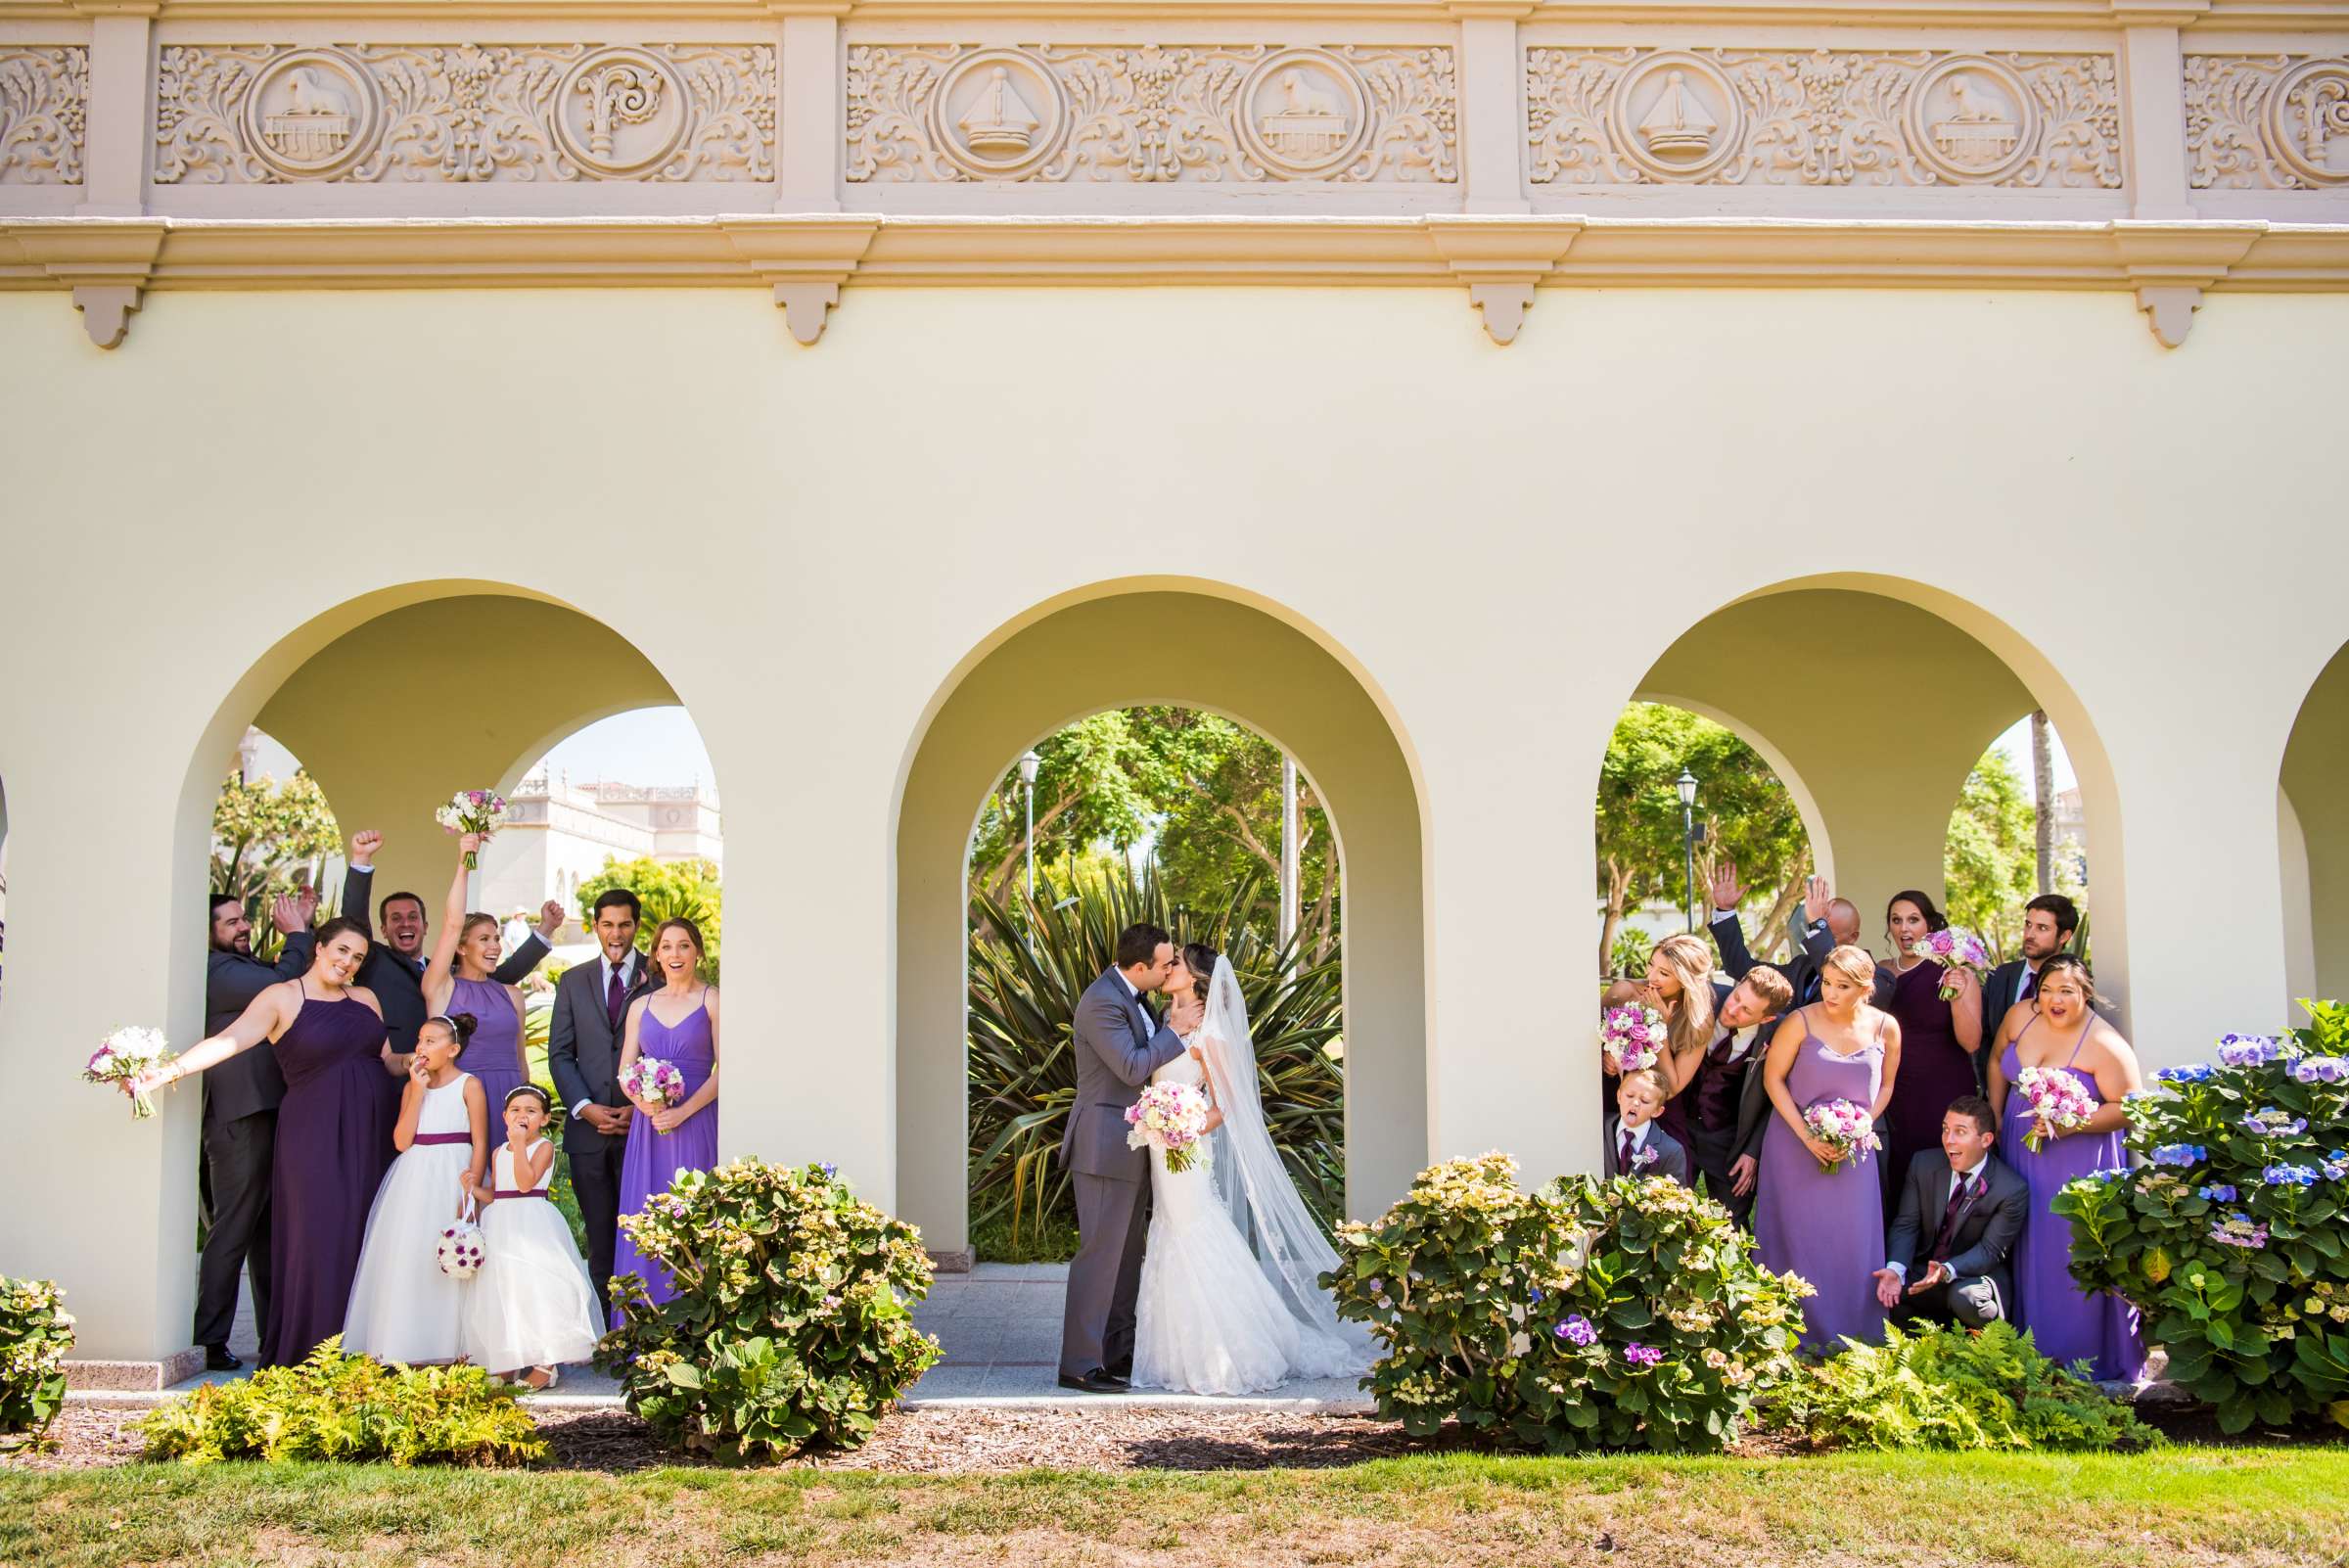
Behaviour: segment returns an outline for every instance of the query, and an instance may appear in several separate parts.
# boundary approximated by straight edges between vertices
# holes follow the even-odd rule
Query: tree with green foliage
[[[278,940],[266,912],[278,898],[302,886],[319,887],[326,858],[342,852],[341,832],[320,789],[305,771],[299,769],[282,785],[266,775],[249,784],[235,771],[228,775],[215,802],[209,879],[214,897],[238,899],[253,921],[255,954],[266,957]]]
[[[636,894],[641,907],[640,943],[647,945],[660,923],[670,918],[691,918],[701,931],[706,948],[700,976],[711,985],[718,982],[722,897],[719,867],[708,859],[692,858],[665,862],[646,856],[623,862],[608,855],[604,869],[578,886],[576,897],[582,924],[592,927],[592,912],[597,896],[610,888],[624,888]]]
[[[1734,860],[1744,883],[1770,896],[1770,907],[1751,928],[1757,952],[1767,956],[1782,940],[1786,917],[1799,901],[1810,862],[1809,841],[1791,794],[1757,753],[1727,728],[1692,714],[1660,704],[1635,703],[1627,708],[1610,738],[1597,796],[1598,895],[1604,901],[1605,916],[1597,955],[1603,974],[1614,952],[1617,933],[1629,909],[1645,897],[1681,898],[1684,883],[1683,819],[1676,782],[1684,769],[1698,780],[1697,811],[1703,822],[1697,865],[1700,897],[1716,863]]]
[[[1994,747],[1970,770],[1949,822],[1945,848],[1946,913],[1953,923],[1976,932],[2000,955],[2011,950],[2019,940],[2022,907],[2036,892],[2036,810],[2010,758]]]

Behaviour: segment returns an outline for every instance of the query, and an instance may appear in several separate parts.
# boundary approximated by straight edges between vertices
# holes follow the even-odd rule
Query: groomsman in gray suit
[[[596,899],[591,919],[601,950],[596,961],[573,966],[558,982],[550,1022],[548,1065],[566,1109],[564,1144],[587,1240],[590,1276],[610,1321],[609,1282],[613,1271],[622,1168],[633,1107],[620,1088],[617,1075],[628,1003],[655,988],[644,957],[633,945],[642,912],[637,896],[625,889],[609,889]]]
[[[2012,1315],[2011,1255],[2029,1215],[2029,1191],[2023,1177],[1992,1154],[1998,1122],[1987,1099],[1969,1095],[1954,1100],[1945,1115],[1940,1148],[1916,1152],[1905,1178],[1899,1211],[1888,1236],[1888,1262],[1873,1276],[1879,1301],[1898,1322],[1924,1319],[1977,1328]]]
[[[1119,936],[1114,962],[1080,997],[1073,1020],[1078,1082],[1059,1154],[1061,1166],[1071,1171],[1079,1218],[1081,1246],[1069,1268],[1058,1382],[1062,1387],[1096,1393],[1122,1392],[1128,1386],[1135,1333],[1135,1313],[1146,1235],[1150,1168],[1147,1150],[1128,1148],[1126,1116],[1156,1070],[1183,1054],[1184,1042],[1148,1005],[1146,993],[1164,989],[1178,958],[1169,932],[1147,923],[1130,927]]]

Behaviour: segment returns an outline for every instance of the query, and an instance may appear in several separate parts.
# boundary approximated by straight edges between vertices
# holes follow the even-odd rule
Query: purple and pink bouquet
[[[2042,1149],[2053,1130],[2072,1130],[2086,1126],[2101,1104],[2086,1085],[2071,1074],[2058,1068],[2025,1067],[2013,1085],[2030,1104],[2035,1119],[2023,1141],[2033,1153]]]
[[[478,1271],[484,1257],[481,1227],[473,1221],[461,1219],[440,1232],[437,1245],[437,1260],[440,1271],[460,1280],[471,1279]]]
[[[1880,1138],[1874,1130],[1871,1116],[1865,1108],[1844,1098],[1819,1102],[1804,1111],[1803,1121],[1813,1135],[1835,1151],[1833,1159],[1820,1161],[1821,1173],[1831,1173],[1843,1165],[1855,1161],[1860,1152],[1880,1149]]]
[[[1208,1103],[1200,1089],[1187,1084],[1168,1083],[1149,1085],[1124,1115],[1129,1127],[1128,1142],[1129,1148],[1157,1147],[1164,1153],[1168,1172],[1180,1175],[1194,1165],[1199,1140],[1204,1136]]]
[[[502,826],[507,812],[507,803],[493,791],[478,790],[458,791],[449,803],[436,809],[436,820],[451,835],[478,834],[485,836],[492,834]],[[467,870],[478,869],[478,853],[468,853],[464,860]]]
[[[1989,949],[1977,936],[1954,927],[1948,927],[1916,940],[1909,949],[1912,955],[1933,960],[1948,970],[1963,969],[1972,973],[1979,982],[1993,966]],[[1957,997],[1958,990],[1946,981],[1938,992],[1941,1000],[1948,1001]]]
[[[640,1055],[622,1078],[622,1090],[631,1100],[640,1103],[653,1100],[672,1107],[685,1097],[684,1076],[674,1064],[653,1057]]]
[[[1666,1023],[1658,1011],[1641,1005],[1629,1004],[1606,1010],[1597,1035],[1607,1066],[1620,1075],[1652,1066],[1660,1059],[1669,1038]]]
[[[106,1084],[134,1081],[174,1056],[161,1031],[132,1025],[112,1033],[87,1061],[82,1077],[85,1082]],[[146,1119],[155,1115],[155,1105],[147,1093],[135,1091],[132,1096],[133,1119]]]

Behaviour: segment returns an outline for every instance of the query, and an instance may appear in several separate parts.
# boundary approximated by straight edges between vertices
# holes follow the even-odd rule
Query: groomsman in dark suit
[[[373,857],[381,850],[382,834],[366,829],[352,836],[341,913],[358,923],[373,943],[353,983],[372,991],[381,1004],[393,1053],[392,1084],[403,1083],[416,1035],[428,1016],[422,989],[423,974],[428,961],[426,905],[419,894],[403,891],[386,895],[376,912],[381,934],[368,925],[373,885]],[[543,961],[568,913],[562,901],[551,899],[542,904],[540,929],[523,942],[489,978],[498,985],[517,985]]]
[[[1996,967],[1983,985],[1983,1021],[1986,1039],[1992,1037],[2009,1009],[2035,997],[2039,971],[2048,959],[2068,948],[2078,929],[2079,915],[2075,902],[2063,895],[2046,894],[2026,903],[2019,956]]]
[[[1819,969],[1826,955],[1839,945],[1860,945],[1860,911],[1847,899],[1830,897],[1826,879],[1813,876],[1808,883],[1795,948],[1786,961],[1773,966],[1784,973],[1793,989],[1793,1006],[1807,1005],[1819,999]],[[1711,890],[1716,911],[1709,926],[1722,957],[1722,970],[1732,979],[1742,979],[1757,963],[1746,944],[1736,910],[1743,892],[1737,883],[1735,862],[1725,862],[1717,871]],[[1873,1002],[1881,1008],[1889,1003],[1893,977],[1888,968],[1879,965]]]
[[[627,1133],[634,1109],[619,1085],[618,1073],[627,1004],[656,988],[643,954],[633,945],[641,917],[640,901],[631,891],[615,888],[598,896],[591,922],[601,950],[595,961],[573,966],[557,984],[549,1031],[548,1064],[566,1112],[563,1140],[587,1240],[589,1272],[609,1322],[609,1284],[613,1269],[621,1181]]]
[[[269,1221],[276,1117],[287,1088],[271,1050],[257,1049],[243,1052],[203,1077],[202,1159],[208,1189],[210,1222],[200,1265],[194,1340],[206,1349],[207,1370],[235,1370],[244,1363],[228,1348],[243,1270],[250,1265],[256,1323],[267,1316],[270,1267]],[[206,1038],[226,1030],[268,987],[302,975],[310,965],[313,943],[307,926],[317,899],[308,891],[301,899],[282,897],[273,909],[273,923],[285,941],[275,966],[253,956],[250,920],[240,899],[224,896],[209,899]]]
[[[1741,1226],[1747,1224],[1755,1197],[1759,1148],[1772,1113],[1760,1069],[1775,1019],[1788,1007],[1792,988],[1777,967],[1756,964],[1731,987],[1716,980],[1715,1036],[1681,1096],[1691,1173],[1689,1178],[1704,1177],[1707,1195],[1724,1204]]]
[[[1953,1102],[1944,1117],[1941,1148],[1918,1151],[1906,1174],[1898,1214],[1889,1233],[1886,1266],[1874,1274],[1879,1301],[1897,1320],[1926,1319],[1976,1328],[2012,1315],[2011,1255],[2030,1209],[2025,1179],[1991,1153],[1998,1122],[1987,1099],[1968,1094]]]

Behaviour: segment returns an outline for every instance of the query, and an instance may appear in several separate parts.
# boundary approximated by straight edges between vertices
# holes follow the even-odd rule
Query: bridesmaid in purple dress
[[[653,972],[665,982],[660,989],[630,1002],[618,1071],[622,1080],[640,1055],[677,1066],[684,1080],[684,1097],[675,1105],[639,1099],[627,1132],[618,1207],[622,1218],[640,1212],[651,1195],[668,1190],[678,1172],[711,1169],[716,1164],[718,1072],[719,992],[697,978],[706,947],[697,925],[689,919],[671,918],[656,931],[651,955]],[[614,1276],[638,1273],[655,1303],[669,1300],[677,1293],[666,1268],[640,1254],[622,1225],[615,1244]]]
[[[1896,955],[1891,966],[1896,977],[1888,1009],[1901,1026],[1903,1065],[1899,1084],[1884,1119],[1884,1155],[1889,1177],[1896,1190],[1916,1152],[1939,1147],[1943,1120],[1953,1100],[1981,1091],[1975,1061],[1983,1040],[1982,996],[1978,980],[1968,969],[1948,969],[1934,961],[1910,955],[1911,945],[1950,923],[1925,893],[1911,890],[1894,895],[1887,908],[1887,926]],[[1946,985],[1958,992],[1953,1000],[1943,1001],[1939,993]]]
[[[444,907],[439,938],[420,983],[430,1014],[438,1016],[471,1015],[475,1026],[458,1065],[480,1082],[494,1118],[501,1115],[509,1091],[530,1080],[522,1038],[523,1008],[517,988],[496,984],[490,978],[500,962],[503,931],[492,914],[466,911],[467,874],[463,858],[485,843],[485,836],[462,835],[457,869]]]
[[[2142,1087],[2142,1073],[2132,1046],[2093,1012],[2093,978],[2077,958],[2061,953],[2049,959],[2040,971],[2036,998],[2015,1007],[2000,1029],[2001,1050],[1991,1070],[1990,1098],[2002,1115],[2000,1153],[2025,1179],[2030,1191],[2030,1212],[2013,1263],[2016,1318],[2043,1354],[2063,1364],[2086,1359],[2099,1381],[2135,1381],[2145,1360],[2137,1312],[2124,1298],[2105,1293],[2084,1294],[2069,1274],[2071,1224],[2050,1212],[2051,1199],[2066,1182],[2093,1171],[2126,1168],[2123,1096]],[[2068,1130],[2043,1126],[2042,1147],[2034,1153],[2025,1142],[2037,1120],[2015,1084],[2027,1067],[2051,1068],[2080,1080],[2101,1103],[2086,1127]]]
[[[264,990],[227,1031],[207,1039],[146,1078],[150,1088],[204,1071],[267,1039],[288,1084],[278,1117],[271,1203],[273,1239],[268,1320],[262,1325],[260,1360],[266,1367],[299,1363],[320,1342],[342,1331],[372,1200],[394,1153],[382,1082],[394,1071],[380,1004],[371,992],[350,983],[369,951],[366,930],[353,921],[336,918],[321,926],[308,974]]]
[[[1776,1112],[1763,1136],[1753,1226],[1760,1261],[1773,1271],[1796,1273],[1817,1291],[1804,1305],[1803,1348],[1819,1355],[1833,1352],[1844,1337],[1866,1342],[1879,1339],[1884,1314],[1876,1299],[1872,1275],[1883,1264],[1886,1228],[1875,1156],[1865,1152],[1826,1173],[1819,1162],[1830,1153],[1803,1125],[1803,1111],[1820,1102],[1844,1098],[1865,1108],[1880,1121],[1899,1077],[1903,1045],[1900,1025],[1869,1004],[1875,963],[1864,949],[1849,945],[1835,948],[1820,967],[1820,1000],[1788,1015],[1777,1028],[1763,1065],[1765,1086]]]

